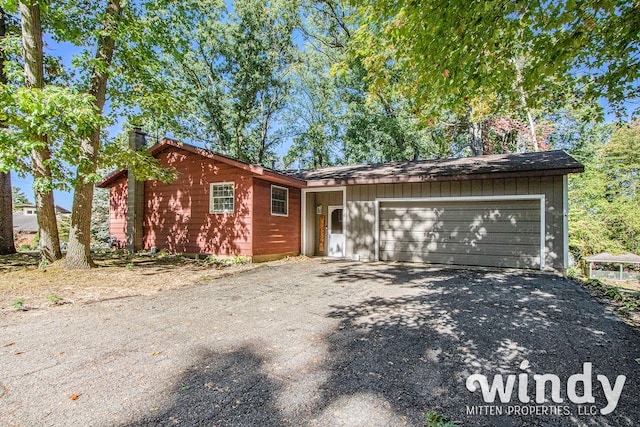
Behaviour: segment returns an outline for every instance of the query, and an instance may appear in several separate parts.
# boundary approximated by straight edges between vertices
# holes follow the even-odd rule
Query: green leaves
[[[150,122],[155,122],[186,139],[204,143],[210,148],[250,162],[264,162],[273,146],[278,140],[272,133],[272,126],[283,108],[288,94],[288,76],[294,48],[291,37],[297,17],[297,3],[288,1],[242,0],[235,1],[232,13],[222,1],[191,1],[160,1],[147,4],[145,23],[141,29],[142,42],[152,54],[139,65],[145,88],[133,93],[133,97],[143,102],[143,111]],[[147,99],[156,98],[169,108],[159,108]]]
[[[48,162],[52,169],[53,181],[41,184],[45,186],[66,187],[69,183],[69,168],[77,164],[79,156],[78,141],[94,132],[104,121],[93,105],[93,98],[86,94],[78,93],[70,89],[57,86],[47,86],[43,89],[30,89],[2,84],[0,88],[0,121],[5,125],[0,130],[0,170],[8,171],[13,169],[23,173],[29,170],[27,158],[33,149],[49,146],[53,155]],[[44,141],[37,135],[46,135],[48,140]]]
[[[599,1],[544,3],[531,3],[502,0],[476,2],[398,1],[392,5],[386,0],[357,1],[360,26],[350,46],[352,56],[364,55],[370,81],[376,90],[385,85],[395,85],[405,95],[436,111],[448,110],[462,113],[470,100],[490,102],[493,113],[521,107],[520,91],[531,94],[527,101],[529,108],[553,108],[563,103],[562,91],[566,88],[583,87],[583,102],[596,104],[604,96],[619,113],[625,110],[625,100],[639,97],[640,57],[640,4],[636,2]],[[515,61],[521,61],[521,80],[516,84],[518,71]],[[450,71],[448,77],[442,76],[445,69]]]
[[[104,171],[133,168],[136,178],[142,181],[147,180],[158,180],[164,183],[169,183],[177,177],[175,168],[163,168],[158,160],[150,155],[148,151],[143,150],[141,151],[131,150],[128,145],[128,136],[125,131],[117,137],[107,142],[104,146],[99,159],[99,168]],[[92,181],[96,182],[100,180],[102,174],[97,173]]]
[[[637,253],[640,249],[640,189],[638,185],[638,174],[640,170],[640,158],[637,153],[640,148],[640,122],[637,121],[629,125],[622,125],[615,130],[609,140],[606,133],[586,144],[580,142],[590,135],[586,134],[574,145],[574,155],[585,164],[585,173],[570,178],[570,247],[580,258],[604,251],[615,253],[628,252]]]

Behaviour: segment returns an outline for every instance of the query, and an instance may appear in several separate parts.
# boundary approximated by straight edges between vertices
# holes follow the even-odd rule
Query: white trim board
[[[307,240],[306,231],[306,213],[307,199],[306,197],[308,193],[331,192],[342,191],[343,195],[343,214],[345,217],[343,220],[343,231],[345,238],[345,247],[348,236],[346,224],[346,204],[347,195],[346,186],[338,186],[334,187],[329,187],[306,189],[301,189],[301,254],[307,256],[314,254],[306,254],[306,247]],[[345,248],[345,257],[346,255],[346,246]]]
[[[530,195],[514,195],[492,196],[465,196],[443,197],[407,198],[375,198],[375,228],[374,233],[375,255],[375,260],[379,261],[380,257],[379,250],[380,239],[379,232],[379,215],[380,203],[409,202],[424,202],[428,203],[447,202],[473,202],[488,201],[531,200],[539,200],[540,206],[540,271],[545,268],[546,249],[545,198],[545,194],[534,194]]]

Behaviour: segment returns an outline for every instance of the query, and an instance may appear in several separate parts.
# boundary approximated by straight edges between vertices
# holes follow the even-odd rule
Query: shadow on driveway
[[[284,414],[281,396],[287,380],[268,373],[266,355],[247,346],[225,354],[203,351],[198,361],[183,377],[173,392],[173,403],[167,410],[130,424],[132,425],[425,425],[425,413],[434,410],[463,425],[483,426],[586,425],[634,426],[640,418],[638,382],[640,347],[637,333],[615,318],[570,280],[554,276],[519,272],[431,269],[409,265],[342,263],[328,263],[315,275],[329,286],[339,285],[346,290],[382,286],[389,291],[362,299],[358,303],[331,306],[325,316],[338,320],[338,327],[325,337],[327,354],[315,371],[325,374],[319,389],[307,390],[315,396],[296,411]],[[479,390],[472,394],[465,386],[467,377],[475,373],[484,374],[491,383],[495,374],[528,374],[529,408],[518,400],[517,383],[509,403],[491,403],[504,412],[501,416],[477,413],[485,403]],[[576,405],[567,399],[567,380],[570,375],[582,373],[584,362],[592,362],[594,404]],[[606,416],[590,414],[608,404],[595,375],[605,375],[613,385],[618,375],[626,375],[626,382],[615,412]],[[547,383],[547,403],[536,405],[534,374],[557,374],[560,378],[562,403],[551,402]],[[506,415],[515,408],[538,411],[536,415]],[[564,415],[541,415],[541,407],[557,410]],[[530,366],[523,371],[518,367],[526,359]],[[579,386],[578,396],[585,391]]]
[[[130,424],[135,426],[188,425],[250,426],[282,425],[285,421],[276,407],[275,399],[280,387],[261,373],[262,358],[251,347],[244,347],[236,350],[221,354],[202,349],[196,358],[197,362],[183,374],[182,378],[176,384],[173,393],[174,399],[170,407],[164,408],[144,419]]]

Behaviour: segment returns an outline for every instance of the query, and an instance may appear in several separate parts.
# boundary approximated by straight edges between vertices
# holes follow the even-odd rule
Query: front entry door
[[[328,206],[328,256],[333,257],[344,257],[345,249],[345,239],[343,223],[343,206]]]

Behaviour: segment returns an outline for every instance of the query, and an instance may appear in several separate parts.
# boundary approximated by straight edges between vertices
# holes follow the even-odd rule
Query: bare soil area
[[[640,331],[640,292],[616,282],[605,282],[597,280],[577,279],[573,280],[593,297],[615,314],[619,318],[626,323]]]
[[[74,303],[84,303],[140,295],[148,295],[162,290],[175,289],[209,281],[223,276],[260,267],[264,264],[253,264],[245,262],[240,258],[225,260],[204,259],[199,260],[178,256],[127,255],[121,252],[102,251],[93,255],[98,268],[88,270],[67,270],[60,264],[40,265],[38,254],[34,252],[22,252],[14,255],[0,257],[0,310],[29,309]]]

